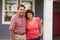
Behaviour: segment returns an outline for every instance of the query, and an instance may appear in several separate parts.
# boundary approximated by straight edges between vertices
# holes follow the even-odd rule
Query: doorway
[[[55,12],[53,14],[53,34],[54,36],[59,35],[60,35],[60,11],[59,13]]]

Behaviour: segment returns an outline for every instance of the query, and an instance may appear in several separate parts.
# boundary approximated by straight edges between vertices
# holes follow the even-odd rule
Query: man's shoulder
[[[17,16],[17,14],[15,14],[11,17],[14,18],[18,17]]]

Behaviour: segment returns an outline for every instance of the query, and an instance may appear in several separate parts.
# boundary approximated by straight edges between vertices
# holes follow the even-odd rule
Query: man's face
[[[20,16],[24,15],[25,12],[25,8],[20,6],[18,10],[19,15],[22,15]]]

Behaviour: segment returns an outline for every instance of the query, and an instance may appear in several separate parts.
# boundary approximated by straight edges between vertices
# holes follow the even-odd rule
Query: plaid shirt
[[[25,23],[26,25],[26,21],[25,17],[22,17],[22,18],[17,14],[16,14],[11,18],[9,30],[12,30],[17,33],[25,33],[26,32],[26,28],[24,27],[26,27]]]

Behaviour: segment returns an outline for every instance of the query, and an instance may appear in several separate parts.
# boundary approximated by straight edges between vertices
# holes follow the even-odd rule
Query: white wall
[[[43,40],[52,40],[52,30],[53,32],[52,27],[52,23],[53,13],[53,9],[52,11],[53,7],[52,8],[53,4],[53,0],[44,0],[44,24],[43,22],[44,27]]]

